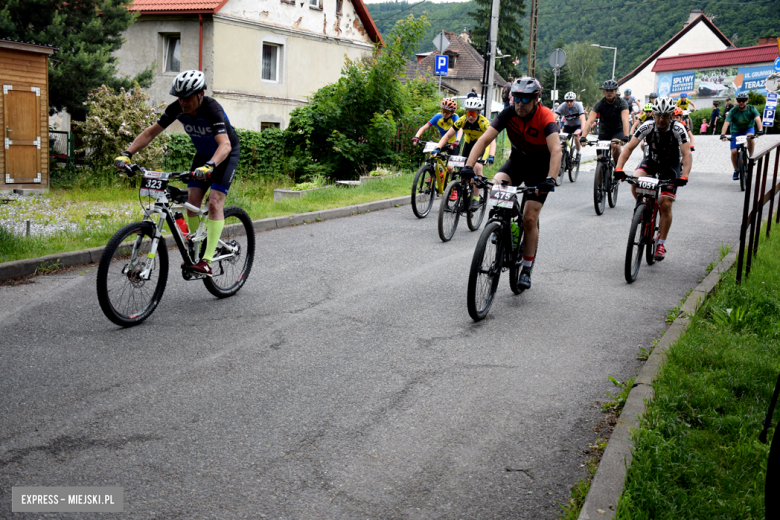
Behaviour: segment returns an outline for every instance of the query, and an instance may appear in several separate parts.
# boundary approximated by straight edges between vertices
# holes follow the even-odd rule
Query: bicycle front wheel
[[[502,265],[503,243],[501,224],[497,222],[489,222],[478,241],[473,257],[470,270],[467,293],[467,304],[469,314],[474,321],[480,321],[486,316],[493,301],[500,277]]]
[[[429,213],[433,203],[434,197],[435,184],[432,165],[425,163],[418,171],[414,179],[411,195],[411,203],[414,214],[419,218],[425,218]]]
[[[564,148],[562,153],[561,162],[559,170],[559,174],[555,182],[556,187],[561,185],[565,176],[566,171],[567,161],[568,152],[566,148]]]
[[[167,282],[168,270],[168,253],[164,237],[159,239],[156,255],[149,254],[155,229],[152,222],[136,222],[124,226],[109,241],[101,257],[97,274],[97,293],[100,307],[108,319],[119,326],[128,327],[139,324],[151,315],[161,299]]]
[[[460,182],[456,180],[449,183],[445,191],[439,206],[438,225],[438,232],[442,241],[447,242],[452,238],[457,227],[459,219],[461,207],[465,199],[461,193],[462,189]]]
[[[607,182],[608,182],[608,200],[610,208],[614,208],[616,206],[618,195],[619,186],[620,182],[614,179],[612,169],[609,169]]]
[[[578,155],[576,159],[572,156],[571,163],[571,168],[569,168],[569,178],[571,183],[576,182],[580,169],[581,155]]]
[[[601,162],[597,162],[594,178],[593,197],[594,195],[594,207],[597,215],[603,215],[605,208],[605,187],[603,171],[604,169]]]
[[[655,254],[657,246],[657,240],[659,236],[660,228],[657,211],[653,211],[652,222],[646,222],[643,224],[645,228],[644,239],[646,247],[646,261],[648,265],[652,265],[656,262],[655,258]]]
[[[643,249],[645,244],[643,238],[643,220],[645,209],[645,205],[640,205],[635,209],[630,229],[626,253],[624,274],[628,284],[632,283],[636,280],[641,263]]]
[[[231,206],[223,209],[225,222],[212,262],[212,277],[204,278],[204,285],[211,294],[219,298],[229,297],[237,293],[246,282],[253,264],[255,249],[255,234],[252,222],[247,213],[239,207]],[[203,241],[201,252],[202,257],[207,245],[207,241]]]
[[[469,211],[467,214],[467,223],[470,230],[475,231],[479,228],[486,212],[488,197],[488,192],[487,187],[483,187],[479,193],[474,193],[473,197],[481,196],[479,209],[475,211]]]

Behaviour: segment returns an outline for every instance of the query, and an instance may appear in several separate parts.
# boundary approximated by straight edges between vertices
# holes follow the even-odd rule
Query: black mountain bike
[[[182,257],[182,275],[185,280],[202,279],[208,291],[219,298],[235,295],[246,282],[252,267],[255,248],[255,233],[251,219],[244,210],[238,207],[224,207],[225,224],[212,261],[213,276],[209,277],[189,270],[202,258],[207,242],[205,218],[209,211],[187,203],[188,191],[168,185],[170,181],[189,182],[192,178],[190,172],[158,172],[148,171],[136,165],[127,165],[124,171],[130,176],[140,173],[143,177],[139,193],[139,200],[144,210],[143,220],[123,226],[109,241],[100,260],[97,275],[97,293],[100,306],[107,318],[116,324],[125,327],[137,325],[149,317],[158,305],[166,286],[169,266],[167,245],[162,233],[166,222]],[[198,230],[187,230],[183,216],[173,212],[178,209],[189,209],[202,217]]]
[[[472,176],[464,176],[459,170],[465,165],[466,157],[458,156],[450,156],[447,164],[454,167],[452,180],[445,190],[439,206],[438,227],[439,235],[442,241],[447,242],[453,237],[461,214],[466,214],[468,227],[472,231],[479,229],[486,210],[488,197],[488,187],[484,185],[478,188],[476,183],[472,186],[471,182]],[[472,197],[480,197],[478,209],[471,211],[470,204]],[[483,163],[480,159],[478,162]]]
[[[576,148],[573,139],[578,138],[575,134],[564,133],[559,133],[562,151],[562,157],[559,175],[556,185],[560,186],[563,181],[564,175],[567,171],[571,183],[576,182],[579,173],[580,165],[580,157],[574,157],[574,151]]]
[[[745,192],[749,156],[747,146],[747,139],[755,139],[759,136],[754,134],[748,134],[750,135],[736,136],[728,136],[727,140],[738,143],[737,154],[737,170],[739,173],[740,190]]]
[[[644,249],[647,265],[655,264],[655,255],[660,229],[659,204],[658,200],[662,188],[674,186],[674,180],[660,180],[654,177],[628,177],[625,181],[636,186],[637,200],[632,219],[626,253],[624,270],[625,278],[629,284],[636,280],[641,264],[642,253]]]
[[[449,173],[446,166],[449,158],[448,154],[443,151],[436,155],[430,154],[415,176],[411,192],[411,204],[413,212],[420,219],[424,218],[429,214],[435,198],[443,193],[449,181]],[[438,142],[427,142],[424,149],[425,154],[430,152],[438,146]]]
[[[471,265],[467,290],[467,304],[469,315],[476,321],[482,320],[487,314],[492,304],[502,270],[510,269],[510,287],[514,294],[521,294],[525,289],[519,285],[518,281],[522,268],[523,234],[523,213],[528,194],[535,191],[536,187],[516,187],[508,186],[505,180],[501,185],[495,185],[483,178],[477,178],[479,188],[491,186],[489,203],[492,207],[489,214],[489,220],[477,243]],[[512,222],[516,223],[519,230],[519,238],[514,238],[512,234]],[[522,193],[522,201],[518,204],[517,193]]]
[[[616,144],[622,141],[614,139],[611,141],[588,141],[587,145],[592,145],[596,144],[598,157],[594,177],[594,186],[593,193],[595,210],[597,215],[603,215],[605,208],[605,204],[607,199],[611,208],[615,207],[617,202],[619,183],[613,179],[613,175],[615,164],[612,159],[611,144]]]

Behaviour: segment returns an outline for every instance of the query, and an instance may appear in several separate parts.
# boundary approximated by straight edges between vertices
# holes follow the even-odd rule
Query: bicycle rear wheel
[[[631,225],[626,252],[624,273],[627,283],[632,283],[636,280],[641,263],[643,249],[645,244],[643,238],[644,224],[643,220],[646,207],[642,204],[635,209]]]
[[[426,163],[418,171],[414,179],[411,194],[411,198],[413,213],[419,218],[425,218],[429,213],[433,203],[434,198],[435,182],[433,174],[433,167]]]
[[[237,293],[246,282],[253,264],[255,249],[255,234],[252,222],[247,213],[239,207],[232,206],[224,208],[224,215],[225,223],[214,256],[212,264],[213,277],[203,279],[204,285],[210,293],[219,298],[229,297]],[[202,256],[208,241],[203,241],[201,251]]]
[[[123,327],[130,327],[141,323],[152,314],[161,299],[167,282],[168,272],[168,253],[164,237],[159,239],[156,255],[150,256],[150,250],[155,231],[153,222],[136,222],[124,226],[109,241],[101,257],[97,274],[97,293],[100,306],[107,318],[114,323]],[[141,279],[141,274],[151,264],[151,269],[148,280]]]
[[[602,171],[604,168],[602,162],[597,162],[594,178],[594,186],[593,190],[594,202],[594,207],[597,215],[602,215],[605,209],[605,192],[604,181]]]
[[[462,190],[460,181],[454,180],[446,188],[439,206],[438,225],[438,232],[441,240],[445,242],[449,241],[453,236],[458,224],[461,208],[465,198],[461,192]]]
[[[467,305],[469,314],[474,321],[480,321],[486,316],[492,304],[501,273],[503,254],[503,241],[501,225],[499,222],[489,222],[478,240],[473,257],[469,276],[467,294]]]
[[[607,185],[608,199],[610,208],[614,208],[617,202],[619,186],[620,182],[613,178],[613,172],[611,167],[607,174]]]
[[[483,187],[479,193],[481,195],[479,210],[473,211],[469,211],[467,214],[467,222],[468,226],[471,231],[476,231],[480,226],[486,212],[488,197],[488,192],[487,187]],[[472,197],[476,197],[478,193],[474,193]]]

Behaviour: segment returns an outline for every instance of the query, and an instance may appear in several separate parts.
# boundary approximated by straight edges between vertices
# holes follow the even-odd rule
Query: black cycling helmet
[[[511,88],[511,95],[514,96],[524,94],[528,94],[532,95],[536,93],[537,97],[542,91],[542,87],[539,81],[532,77],[521,77],[513,82]]]
[[[736,100],[748,100],[749,98],[749,96],[747,92],[741,92],[736,95]]]
[[[206,89],[205,75],[201,71],[195,70],[190,70],[179,73],[173,81],[169,94],[178,97],[187,97],[200,92]]]
[[[617,82],[613,80],[606,80],[599,89],[604,90],[618,90],[619,86]]]

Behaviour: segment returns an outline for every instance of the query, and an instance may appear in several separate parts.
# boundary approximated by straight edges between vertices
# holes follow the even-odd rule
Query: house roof
[[[0,39],[0,47],[45,54],[50,55],[55,51],[60,48],[48,45],[5,39]]]
[[[230,0],[134,0],[129,10],[138,11],[143,15],[164,14],[216,14]],[[351,0],[356,12],[370,39],[384,46],[384,41],[363,0]]]
[[[478,51],[472,47],[470,43],[463,41],[457,33],[445,32],[445,35],[450,42],[444,54],[454,54],[458,56],[456,66],[451,68],[448,73],[447,77],[451,79],[465,79],[482,81],[484,68],[484,60]],[[424,70],[434,70],[436,57],[439,53],[437,49],[419,62],[418,66]],[[503,86],[507,82],[496,72],[494,75],[494,83]]]
[[[688,33],[698,24],[703,23],[726,45],[733,47],[733,45],[730,41],[704,14],[701,14],[689,23],[686,24],[683,29],[676,34],[668,41],[652,54],[631,72],[618,80],[618,84],[621,85],[634,77],[638,74],[670,47]]]
[[[422,69],[415,63],[405,58],[404,59],[406,65],[405,74],[399,78],[401,82],[405,84],[408,80],[421,77],[424,77],[428,79],[434,79],[434,77],[429,70]],[[458,90],[448,83],[442,80],[441,85],[443,89],[445,89],[455,95],[458,95]]]
[[[762,45],[718,51],[683,55],[659,58],[651,70],[658,72],[692,69],[699,69],[775,61],[778,56],[778,46],[774,43]]]

